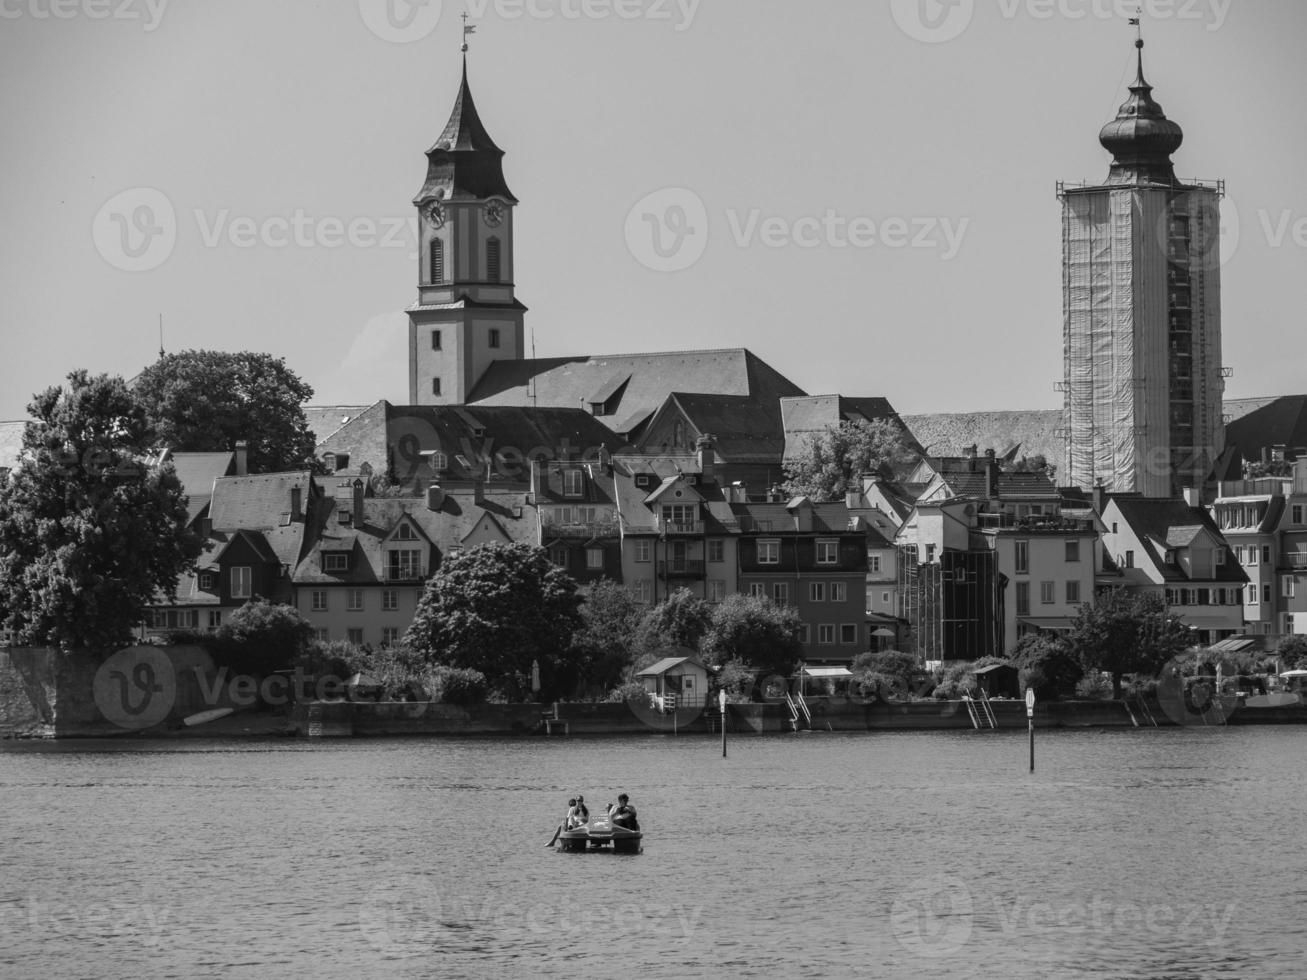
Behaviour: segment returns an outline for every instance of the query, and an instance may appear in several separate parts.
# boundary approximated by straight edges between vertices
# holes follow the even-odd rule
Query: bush
[[[958,700],[964,695],[972,696],[976,691],[975,665],[968,662],[961,662],[943,668],[936,672],[936,680],[933,696],[938,700]]]
[[[1053,700],[1074,695],[1078,683],[1084,676],[1084,669],[1065,643],[1059,639],[1045,634],[1030,634],[1020,640],[1013,654],[1012,664],[1020,669],[1022,688],[1033,688],[1040,700]]]
[[[876,697],[882,700],[911,698],[923,674],[916,656],[897,651],[864,652],[854,659],[850,668],[853,675],[852,687],[864,698]]]
[[[721,688],[726,691],[729,703],[743,703],[751,701],[755,695],[765,696],[764,692],[754,690],[758,680],[758,671],[745,661],[737,659],[726,662],[722,667],[718,681]]]
[[[1100,671],[1090,671],[1076,686],[1076,696],[1080,698],[1098,700],[1109,700],[1113,697],[1114,689],[1111,677]]]
[[[438,666],[429,671],[426,675],[429,693],[432,700],[454,705],[465,706],[485,703],[488,693],[488,686],[486,676],[476,669]]]
[[[649,699],[649,693],[642,683],[635,681],[629,681],[615,688],[610,692],[607,700],[611,703],[647,703]]]

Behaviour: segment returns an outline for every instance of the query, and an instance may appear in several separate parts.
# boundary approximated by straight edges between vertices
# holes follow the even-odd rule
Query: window
[[[198,588],[202,591],[213,592],[215,584],[215,576],[210,572],[203,572],[198,575]]]
[[[840,628],[840,640],[841,644],[857,644],[857,628],[856,624],[842,624]]]
[[[1019,616],[1028,616],[1030,613],[1030,583],[1027,581],[1019,581],[1015,583],[1015,596],[1016,614]]]
[[[355,612],[362,611],[364,607],[364,594],[362,589],[349,589],[347,592],[347,611]]]
[[[1186,588],[1181,588],[1179,591],[1179,605],[1183,606],[1187,606],[1191,605],[1192,594],[1190,589]]]
[[[636,602],[643,603],[649,603],[651,600],[651,583],[647,580],[637,580],[632,587],[632,593]]]
[[[1068,580],[1065,584],[1065,601],[1069,604],[1080,603],[1080,585],[1079,581],[1073,580]]]
[[[817,554],[817,563],[824,565],[838,564],[839,560],[839,541],[832,539],[819,539],[816,544]]]
[[[811,641],[811,633],[809,624],[803,623],[800,627],[800,643],[807,646]]]
[[[551,545],[548,553],[550,562],[564,569],[568,568],[568,550],[566,546],[559,544]]]
[[[314,630],[316,640],[324,643],[329,642],[330,638],[329,630],[324,628],[319,628]]]
[[[927,543],[925,546],[925,562],[929,564],[934,562],[936,550],[936,545],[933,543]]]
[[[398,644],[399,640],[399,629],[396,627],[383,627],[382,632],[382,646],[394,646]]]
[[[1269,545],[1263,545],[1261,550],[1262,552],[1262,564],[1268,564],[1271,562],[1271,549]]]
[[[830,583],[830,601],[842,603],[847,601],[847,584],[842,582]]]
[[[1294,504],[1291,508],[1291,522],[1296,525],[1301,525],[1307,522],[1304,518],[1307,513],[1307,507],[1301,504]]]
[[[1055,583],[1052,581],[1041,581],[1040,586],[1040,598],[1041,604],[1051,604],[1055,603]]]
[[[441,396],[442,394],[441,378],[435,376],[432,380],[432,394],[435,396]]]
[[[872,574],[880,574],[882,557],[880,554],[868,553],[868,571]]]
[[[392,589],[387,589],[382,591],[382,611],[394,612],[398,610],[398,590]]]
[[[888,591],[882,591],[881,595],[881,599],[882,603],[887,604],[891,603],[891,593]]]
[[[779,605],[784,605],[789,603],[789,583],[785,582],[774,582],[772,585],[772,598],[775,603]]]
[[[1134,554],[1133,550],[1126,550],[1124,558],[1124,567],[1129,568],[1134,568]]]
[[[827,598],[827,585],[823,582],[811,582],[809,590],[809,598],[811,602],[825,602]]]
[[[233,598],[250,598],[252,589],[252,568],[248,566],[233,566],[230,570],[230,578],[231,594]]]
[[[418,540],[418,536],[412,525],[403,522],[396,530],[394,536],[394,540],[403,541],[413,541]]]
[[[697,507],[692,504],[673,504],[662,506],[662,520],[664,524],[671,525],[687,530],[693,530],[697,520]]]
[[[152,624],[155,629],[198,629],[198,610],[153,609]]]
[[[584,491],[584,475],[582,470],[574,468],[564,471],[564,495],[570,497],[581,497]]]
[[[835,624],[818,624],[818,645],[833,645],[835,642]]]
[[[435,284],[445,283],[445,253],[443,240],[433,239],[430,246],[430,283]]]
[[[500,339],[501,335],[500,329],[496,328],[490,328],[488,334],[488,346],[492,349],[498,349],[501,345]]]
[[[431,346],[432,350],[438,351],[442,349],[442,336],[440,330],[433,330],[431,333]]]
[[[328,610],[328,595],[326,590],[314,590],[311,595],[311,611],[316,612],[323,612]]]
[[[1249,585],[1247,593],[1246,602],[1251,605],[1258,603],[1258,589],[1256,585]]]
[[[347,641],[352,644],[360,647],[364,643],[363,634],[362,628],[349,628],[347,631]]]
[[[1018,574],[1029,574],[1029,541],[1025,540],[1018,540],[1014,542],[1014,550],[1015,572]]]
[[[1262,600],[1265,604],[1271,602],[1271,587],[1270,583],[1264,583],[1262,586]]]
[[[1069,540],[1065,542],[1065,561],[1071,563],[1080,561],[1080,542],[1077,540]]]
[[[604,567],[604,553],[602,548],[588,548],[586,551],[586,561],[587,569],[592,570],[602,570]]]
[[[395,550],[387,553],[387,579],[392,580],[406,580],[422,578],[422,552],[418,550]]]
[[[329,552],[323,554],[323,571],[330,573],[344,572],[348,570],[348,553],[340,552]]]
[[[1226,564],[1227,558],[1227,550],[1223,547],[1217,547],[1215,554],[1215,564],[1218,566],[1222,566]]]
[[[764,583],[750,583],[749,592],[750,596],[757,598],[765,598],[766,594],[766,589]]]
[[[487,278],[489,282],[496,283],[501,282],[501,243],[497,237],[491,237],[487,242]]]
[[[1296,578],[1293,576],[1284,576],[1282,580],[1282,596],[1286,598],[1294,598],[1296,595]]]
[[[1113,522],[1111,526],[1111,533],[1114,535],[1118,534],[1118,522]]]
[[[726,584],[724,580],[715,580],[708,580],[707,591],[707,597],[710,602],[720,602],[724,600],[726,596]]]
[[[724,562],[724,541],[720,540],[709,540],[707,544],[708,561],[716,563]]]
[[[633,547],[634,561],[641,563],[647,563],[651,561],[652,542],[648,539],[633,539]]]
[[[1196,590],[1195,605],[1206,606],[1211,604],[1211,590],[1207,588],[1200,588]]]
[[[780,543],[778,539],[760,539],[758,542],[758,560],[759,564],[779,564],[780,560],[779,549]]]
[[[210,610],[208,614],[208,628],[212,630],[221,627],[222,615],[221,610]]]

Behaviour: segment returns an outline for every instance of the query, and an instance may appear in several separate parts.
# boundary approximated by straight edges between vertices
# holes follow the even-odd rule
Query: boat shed
[[[709,687],[708,680],[709,672],[707,667],[693,657],[668,657],[637,673],[637,677],[651,695],[660,700],[675,696],[677,707],[700,706],[706,703]]]
[[[1007,664],[994,664],[975,670],[976,682],[989,698],[1008,698],[1019,699],[1021,695],[1018,668]]]

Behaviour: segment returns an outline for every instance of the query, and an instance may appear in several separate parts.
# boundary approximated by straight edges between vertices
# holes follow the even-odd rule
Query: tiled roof
[[[1262,459],[1264,449],[1268,453],[1274,446],[1283,445],[1290,450],[1307,448],[1307,395],[1295,395],[1276,398],[1238,418],[1226,426],[1226,445],[1237,448],[1245,460],[1254,461]]]
[[[309,430],[313,433],[315,444],[321,444],[342,427],[373,406],[345,405],[335,406],[306,406],[304,410]]]
[[[750,461],[780,461],[785,445],[785,436],[780,417],[778,399],[769,403],[752,396],[705,394],[678,392],[671,395],[671,400],[690,421],[699,435],[711,434],[716,452],[726,460],[733,462]]]
[[[928,453],[941,456],[964,456],[969,446],[975,445],[982,451],[992,447],[1001,458],[1016,449],[1017,457],[1043,455],[1052,464],[1061,466],[1063,456],[1063,440],[1056,434],[1062,424],[1062,410],[1035,410],[915,415],[904,416],[903,421]]]
[[[210,502],[214,484],[217,480],[230,474],[234,466],[234,454],[230,452],[192,453],[179,452],[171,455],[175,471],[188,498],[188,520],[194,520]]]
[[[1190,506],[1181,498],[1149,498],[1128,494],[1110,496],[1127,523],[1141,541],[1153,540],[1166,543],[1166,547],[1177,548],[1188,546],[1203,531],[1209,532],[1214,538],[1224,544],[1224,537],[1204,508]],[[1229,561],[1218,567],[1216,575],[1203,581],[1247,582],[1247,576],[1235,562]],[[1182,580],[1186,578],[1178,565],[1165,565],[1159,557],[1154,557],[1155,563],[1167,580]]]
[[[493,362],[467,399],[471,406],[537,406],[565,408],[588,407],[591,400],[606,395],[608,413],[601,418],[615,426],[630,425],[629,420],[656,411],[673,392],[750,396],[767,405],[783,397],[801,395],[803,391],[745,348],[506,361]],[[615,392],[613,380],[627,376],[629,380]]]
[[[1013,501],[1061,499],[1057,489],[1046,474],[1031,472],[1013,473],[999,472],[997,479],[997,491],[1000,499]],[[951,472],[941,477],[956,496],[987,497],[987,477],[982,468],[981,472]]]
[[[350,525],[341,525],[336,514],[338,503],[328,499],[323,531],[313,550],[299,563],[294,576],[295,584],[374,584],[384,580],[384,543],[403,520],[408,517],[436,550],[436,556],[446,555],[463,544],[486,518],[511,542],[537,544],[539,536],[537,509],[525,505],[525,493],[518,491],[486,491],[481,504],[476,504],[473,491],[447,491],[439,511],[428,510],[425,498],[372,498],[365,500],[362,522],[352,518]],[[319,552],[344,550],[349,542],[353,542],[349,571],[341,573],[327,573],[322,570]]]
[[[305,471],[220,478],[215,483],[209,515],[215,532],[260,531],[280,563],[293,567],[301,557],[306,535],[305,519],[313,505],[316,485],[311,474]],[[300,488],[301,515],[299,520],[291,520],[291,489]]]

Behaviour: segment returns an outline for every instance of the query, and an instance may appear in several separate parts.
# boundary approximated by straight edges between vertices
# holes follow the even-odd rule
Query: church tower
[[[505,182],[502,165],[503,151],[494,143],[479,118],[468,84],[466,42],[461,86],[450,119],[429,151],[426,181],[413,202],[418,209],[419,271],[418,302],[409,308],[409,380],[411,405],[462,405],[491,363],[498,360],[521,360],[524,356],[524,307],[515,298],[513,220],[516,201]]]
[[[1100,142],[1114,157],[1103,185],[1058,185],[1063,210],[1065,480],[1086,489],[1100,483],[1113,492],[1138,492],[1151,497],[1177,496],[1186,487],[1202,487],[1224,445],[1220,286],[1220,200],[1224,192],[1223,182],[1181,182],[1170,159],[1184,139],[1181,127],[1166,117],[1143,74],[1142,39],[1136,41],[1138,66],[1128,99],[1099,135]]]

